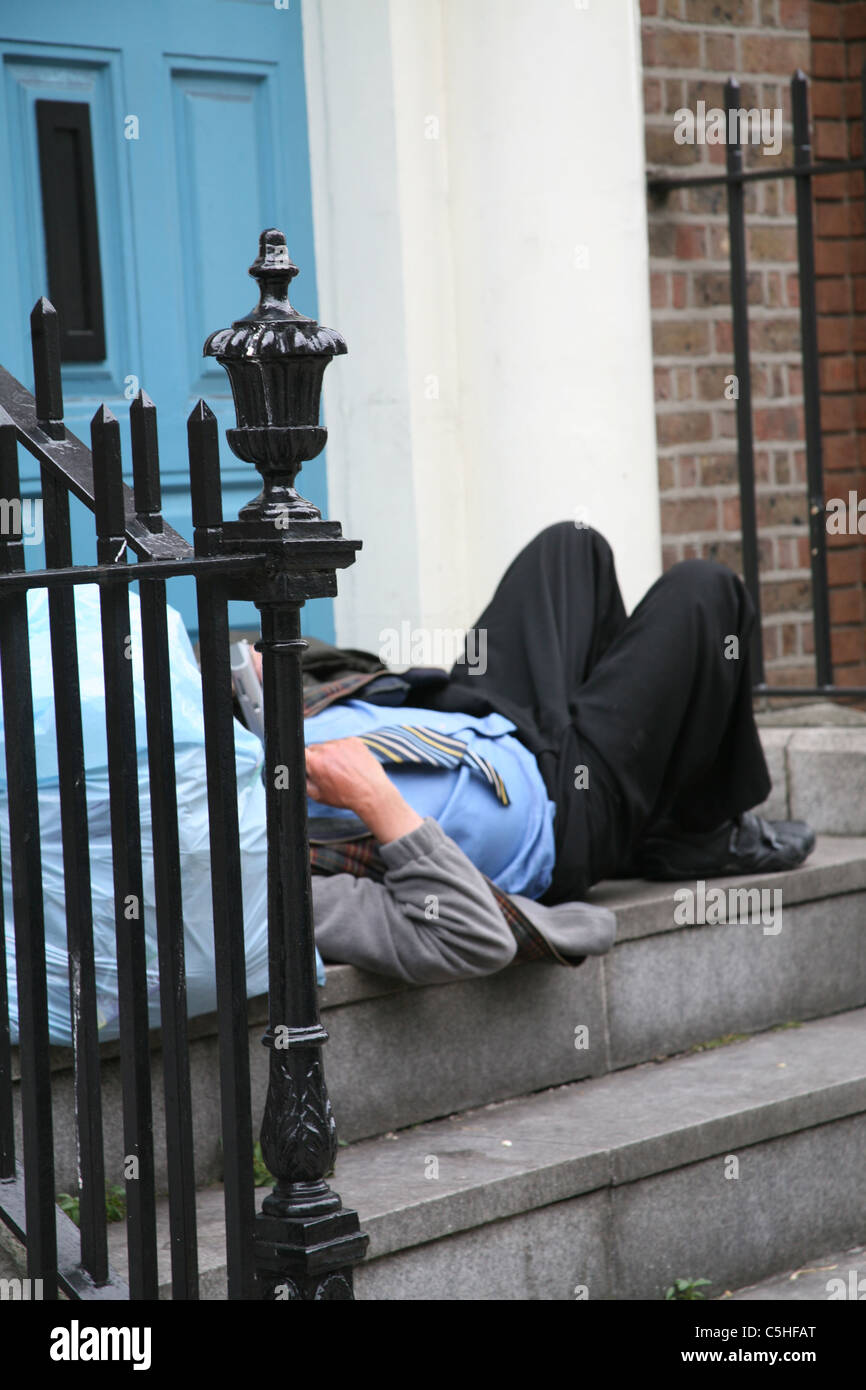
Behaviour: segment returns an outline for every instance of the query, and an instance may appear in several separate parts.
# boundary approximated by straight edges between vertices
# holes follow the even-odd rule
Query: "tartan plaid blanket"
[[[354,673],[325,682],[311,681],[304,683],[304,718],[311,718],[338,700],[350,697],[372,681],[387,673],[385,668],[379,671],[360,673]]]

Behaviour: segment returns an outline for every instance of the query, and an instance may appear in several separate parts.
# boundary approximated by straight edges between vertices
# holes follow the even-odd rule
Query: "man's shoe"
[[[640,843],[634,856],[634,872],[647,879],[668,881],[695,878],[778,872],[796,867],[807,858],[815,845],[815,831],[803,821],[768,821],[749,811],[709,832],[685,832],[669,821],[659,823]]]

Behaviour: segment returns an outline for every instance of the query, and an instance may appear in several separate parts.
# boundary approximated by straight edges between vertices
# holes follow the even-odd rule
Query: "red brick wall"
[[[848,498],[849,490],[866,499],[866,349],[866,253],[863,175],[858,173],[816,179],[816,225],[819,323],[826,496]],[[813,140],[817,158],[827,160],[860,157],[862,145],[860,74],[866,50],[866,5],[859,3],[824,3],[811,3]],[[866,536],[829,536],[833,657],[839,684],[866,683]]]
[[[733,371],[725,190],[720,188],[680,190],[650,205],[650,254],[664,565],[693,556],[712,557],[741,568],[734,401],[725,399],[725,380]],[[845,157],[858,131],[855,85],[845,78],[866,47],[866,4],[809,4],[807,0],[642,0],[647,159],[649,167],[664,172],[713,172],[724,164],[724,146],[674,143],[674,113],[681,108],[723,106],[723,84],[729,74],[740,77],[742,106],[784,110],[784,136],[779,162],[791,162],[789,76],[798,67],[815,76],[816,153],[821,157]],[[765,656],[773,685],[814,682],[799,327],[799,304],[793,186],[790,180],[750,184],[746,196],[754,418]],[[866,414],[853,393],[866,380],[866,339],[858,312],[866,308],[866,267],[862,237],[862,207],[844,174],[826,180],[816,207],[823,415],[828,496],[846,495],[849,486],[866,496],[862,473],[866,458]],[[866,644],[863,625],[866,537],[834,539],[830,565],[834,660],[839,684],[866,683]],[[747,146],[746,164],[767,167],[773,157]]]

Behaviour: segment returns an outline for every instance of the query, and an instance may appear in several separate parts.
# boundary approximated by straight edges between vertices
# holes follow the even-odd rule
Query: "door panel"
[[[268,171],[273,162],[269,108],[269,75],[234,74],[227,72],[208,74],[176,70],[172,72],[174,124],[182,259],[189,268],[184,278],[186,371],[190,392],[225,395],[225,374],[213,358],[202,358],[202,324],[224,321],[226,309],[225,285],[233,283],[257,239],[269,210]],[[225,167],[232,169],[232,198],[225,201]]]
[[[71,422],[91,418],[84,414],[84,402],[123,395],[121,368],[129,359],[136,326],[129,318],[135,303],[135,265],[128,254],[131,244],[131,206],[122,193],[121,150],[115,137],[113,91],[120,78],[116,57],[94,50],[87,60],[14,52],[4,61],[5,138],[2,145],[4,186],[15,194],[6,204],[3,222],[9,229],[0,270],[5,288],[14,277],[16,295],[3,295],[7,309],[0,324],[0,360],[28,383],[32,377],[27,320],[35,299],[48,292],[45,236],[37,134],[36,102],[42,101],[83,103],[89,107],[99,233],[106,356],[101,363],[65,363],[63,384],[68,396]]]
[[[293,283],[294,301],[301,312],[317,315],[300,4],[284,9],[254,0],[87,0],[43,0],[0,16],[0,58],[4,67],[0,119],[0,186],[15,191],[0,214],[0,361],[32,387],[27,319],[35,299],[48,292],[36,112],[36,101],[79,102],[89,106],[105,328],[105,360],[65,363],[63,371],[67,423],[87,442],[90,417],[103,399],[121,420],[129,460],[128,405],[141,385],[158,405],[165,516],[183,535],[191,536],[185,417],[202,395],[219,419],[225,516],[232,517],[260,488],[258,473],[232,456],[221,432],[235,423],[227,377],[201,350],[206,335],[250,310],[257,288],[244,272],[257,253],[258,233],[268,225],[282,226],[302,275]],[[331,602],[317,599],[305,609],[304,630],[333,641]],[[323,455],[301,476],[301,490],[327,513]],[[191,580],[170,581],[170,598],[195,632],[194,586]],[[258,615],[251,605],[231,604],[233,625],[257,627]],[[38,476],[21,456],[26,494],[38,495]],[[80,529],[79,559],[89,559],[82,546],[92,530],[89,520]]]

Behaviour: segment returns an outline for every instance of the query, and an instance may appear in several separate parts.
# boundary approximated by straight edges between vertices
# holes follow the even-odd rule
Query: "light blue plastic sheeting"
[[[180,614],[169,606],[168,619],[188,1005],[191,1017],[216,1008],[206,773],[200,673]],[[99,597],[96,585],[75,588],[90,847],[97,1002],[100,1036],[105,1040],[118,1037],[118,1014],[115,921]],[[28,597],[45,921],[49,1024],[51,1043],[68,1045],[72,1042],[55,719],[46,590],[31,590]],[[247,989],[249,997],[267,992],[267,875],[265,792],[261,777],[264,750],[258,738],[236,722],[235,728]],[[140,613],[137,593],[130,591],[131,647],[139,769],[144,897],[142,918],[146,947],[151,1027],[160,1024],[157,948]],[[18,1012],[4,732],[0,721],[0,852],[2,856],[10,1017],[13,1040],[18,1040]],[[324,968],[317,952],[318,981],[324,985]],[[139,923],[131,919],[129,930],[141,930]]]

